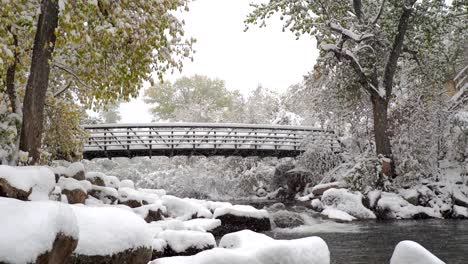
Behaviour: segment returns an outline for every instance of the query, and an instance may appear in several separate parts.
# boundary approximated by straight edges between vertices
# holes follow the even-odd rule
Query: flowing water
[[[276,239],[293,239],[311,236],[319,236],[327,242],[331,255],[331,263],[338,264],[350,264],[359,263],[372,264],[389,263],[393,251],[398,242],[405,240],[412,240],[419,243],[448,264],[468,264],[468,220],[406,220],[384,221],[357,221],[350,223],[338,223],[328,220],[324,220],[314,213],[303,211],[302,215],[307,218],[306,225],[293,228],[280,229],[276,228],[266,234]]]

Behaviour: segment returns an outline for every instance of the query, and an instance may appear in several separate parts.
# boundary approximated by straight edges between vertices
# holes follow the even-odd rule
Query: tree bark
[[[43,128],[44,108],[49,79],[50,69],[50,63],[56,40],[55,31],[58,25],[58,18],[59,12],[57,0],[42,0],[41,7],[41,13],[38,20],[37,29],[34,42],[30,73],[26,87],[26,91],[23,104],[23,119],[20,143],[20,149],[23,151],[28,151],[33,163],[37,163],[40,159],[40,151]]]
[[[18,108],[17,101],[17,94],[15,86],[15,79],[18,60],[19,60],[17,51],[15,50],[14,55],[14,59],[12,64],[8,66],[6,76],[6,86],[7,92],[12,110],[13,113],[17,113]],[[14,33],[13,36],[15,49],[18,46],[18,42],[17,37]]]
[[[371,100],[373,108],[373,112],[374,136],[376,147],[376,154],[384,156],[386,158],[390,159],[390,171],[386,172],[387,176],[395,177],[395,171],[390,139],[388,131],[388,101],[377,95],[371,95]]]

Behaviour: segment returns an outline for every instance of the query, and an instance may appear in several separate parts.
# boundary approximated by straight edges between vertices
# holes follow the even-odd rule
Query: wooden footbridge
[[[333,131],[329,131],[303,126],[254,125],[250,124],[219,124],[197,123],[152,123],[148,124],[110,124],[88,125],[83,127],[88,134],[88,139],[84,147],[84,158],[88,159],[103,157],[165,156],[184,155],[202,155],[211,156],[215,155],[232,156],[258,156],[295,157],[304,151],[306,142],[328,149],[334,152],[340,152],[341,148],[336,136]]]

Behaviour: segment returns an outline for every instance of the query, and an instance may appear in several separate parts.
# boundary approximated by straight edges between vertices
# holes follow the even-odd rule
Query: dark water
[[[460,220],[401,220],[397,221],[365,221],[349,223],[335,223],[327,221],[318,221],[315,223],[309,223],[309,226],[303,226],[293,229],[275,229],[267,234],[277,239],[292,239],[310,236],[318,236],[322,238],[327,242],[331,255],[331,263],[340,264],[362,263],[371,264],[389,263],[393,251],[398,242],[405,240],[412,240],[419,243],[448,264],[468,264],[468,221]]]

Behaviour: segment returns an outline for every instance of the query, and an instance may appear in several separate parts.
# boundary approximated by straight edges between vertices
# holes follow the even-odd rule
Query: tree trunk
[[[49,79],[50,67],[50,63],[56,40],[55,31],[58,25],[58,0],[42,0],[41,7],[41,13],[38,20],[37,29],[34,42],[30,73],[26,87],[26,91],[23,104],[23,119],[20,143],[20,149],[23,151],[28,151],[33,164],[38,162],[40,158],[40,152],[43,126],[44,112],[44,108]]]
[[[12,110],[13,113],[17,113],[18,108],[17,101],[17,94],[15,86],[15,79],[18,60],[19,60],[17,51],[15,49],[14,55],[14,59],[12,64],[8,66],[6,76],[6,86],[7,92]],[[16,49],[18,42],[17,38],[15,34],[13,34],[14,43],[13,43]]]
[[[374,134],[377,155],[381,155],[391,160],[390,163],[390,171],[386,172],[387,176],[393,177],[395,176],[394,165],[391,147],[389,134],[388,133],[388,101],[377,95],[373,94],[371,98],[373,108]]]

